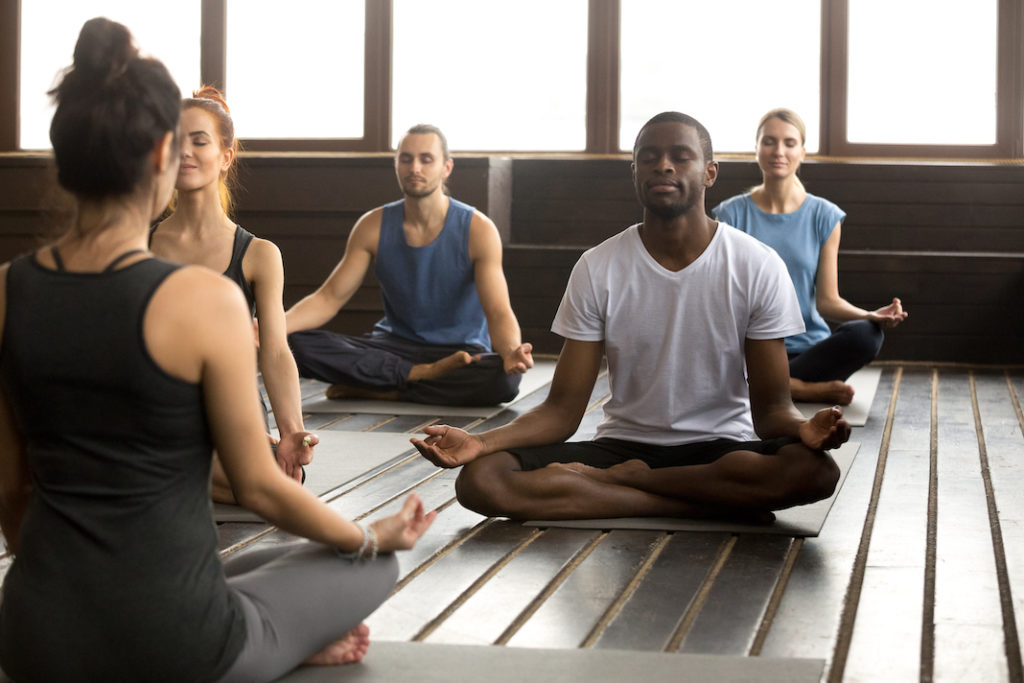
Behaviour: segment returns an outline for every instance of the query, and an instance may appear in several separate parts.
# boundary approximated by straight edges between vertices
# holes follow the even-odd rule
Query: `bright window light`
[[[284,4],[278,0],[241,0],[227,3],[227,28],[226,99],[231,109],[238,136],[244,138],[362,138],[364,129],[363,117],[365,10],[365,0],[290,0]]]
[[[200,0],[179,0],[170,11],[154,12],[150,5],[136,0],[32,0],[21,2],[21,26],[20,121],[19,148],[31,150],[50,148],[49,129],[54,110],[51,100],[46,93],[56,84],[63,69],[71,65],[76,40],[83,24],[92,17],[103,16],[126,25],[132,33],[142,53],[158,58],[165,64],[184,94],[199,85],[200,65]]]
[[[584,150],[586,143],[587,0],[519,0],[513,3],[496,3],[477,0],[394,0],[393,79],[393,145],[412,124],[427,123],[441,127],[453,149],[515,151]]]
[[[955,144],[992,144],[996,143],[997,41],[998,0],[975,0],[967,4],[961,0],[849,0],[848,141],[858,143]]]
[[[695,117],[709,130],[716,152],[754,152],[757,121],[769,110],[781,106],[795,110],[807,124],[807,152],[816,152],[819,147],[820,72],[820,3],[816,0],[649,0],[621,3],[621,67],[620,148],[630,151],[640,127],[655,114],[672,109]]]

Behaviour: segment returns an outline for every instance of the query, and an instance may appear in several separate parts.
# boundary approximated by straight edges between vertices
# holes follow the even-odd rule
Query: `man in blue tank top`
[[[324,283],[286,312],[288,336],[301,375],[331,383],[328,398],[377,398],[450,405],[491,405],[510,400],[517,394],[521,374],[533,366],[532,344],[522,342],[519,324],[512,310],[502,267],[502,245],[494,223],[481,213],[445,194],[445,182],[454,168],[445,137],[435,126],[419,125],[410,129],[398,146],[394,167],[404,198],[366,213],[353,226],[343,258]],[[369,334],[357,337],[316,329],[332,319],[357,291],[372,264],[381,288],[385,314]]]

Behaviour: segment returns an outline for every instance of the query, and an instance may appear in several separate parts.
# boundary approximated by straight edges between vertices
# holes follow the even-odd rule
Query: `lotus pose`
[[[774,510],[827,498],[836,486],[840,470],[826,451],[847,441],[851,429],[838,408],[828,408],[806,421],[791,403],[783,338],[803,330],[796,297],[782,261],[771,249],[728,225],[713,220],[704,213],[704,194],[718,176],[709,134],[699,122],[679,112],[666,112],[651,119],[640,131],[633,150],[633,179],[644,220],[586,252],[575,266],[551,329],[566,338],[546,401],[506,426],[474,435],[448,426],[426,427],[427,438],[412,440],[423,456],[442,467],[462,466],[456,485],[459,501],[480,513],[523,519],[560,519],[635,516],[740,516],[766,520]],[[613,391],[594,441],[563,443],[579,426],[605,354]]]

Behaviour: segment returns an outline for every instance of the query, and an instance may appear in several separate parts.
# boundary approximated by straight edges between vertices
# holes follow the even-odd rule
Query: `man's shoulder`
[[[623,250],[624,245],[637,237],[637,232],[640,224],[634,224],[619,232],[605,239],[598,244],[586,250],[583,254],[581,258],[593,259],[600,258],[609,258],[613,256],[622,256],[626,254]]]
[[[734,249],[744,253],[762,255],[775,252],[772,248],[751,235],[724,221],[719,220],[719,229],[721,232],[721,239],[728,244]]]

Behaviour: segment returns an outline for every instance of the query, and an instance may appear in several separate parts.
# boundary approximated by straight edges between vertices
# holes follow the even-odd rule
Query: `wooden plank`
[[[358,518],[388,502],[435,476],[442,472],[428,461],[417,455],[410,455],[409,459],[398,466],[354,489],[348,490],[342,495],[331,500],[329,505],[343,515],[350,518]]]
[[[938,425],[937,432],[937,514],[942,523],[937,525],[935,581],[933,670],[935,680],[1006,680],[1008,672],[1003,644],[998,582],[995,569],[985,494],[979,461],[977,433],[972,418],[973,411],[968,376],[962,371],[940,371],[937,406]],[[983,382],[985,394],[1006,403],[1006,386],[1000,375]]]
[[[676,631],[682,617],[689,609],[723,547],[731,536],[727,534],[680,532],[671,535],[668,542],[634,592],[593,643],[593,648],[656,651],[663,651]],[[558,531],[553,529],[546,533]]]
[[[473,532],[480,525],[488,521],[486,517],[463,507],[456,502],[442,509],[428,531],[417,543],[413,549],[398,554],[400,569],[399,581],[404,581],[414,572],[418,571],[427,563],[432,561],[450,546],[459,542]]]
[[[663,536],[661,532],[638,531],[613,531],[604,535],[597,547],[586,557],[522,627],[507,641],[509,645],[523,647],[576,648],[586,639],[636,573],[653,547]]]
[[[766,612],[775,587],[781,575],[788,552],[793,542],[791,538],[750,535],[740,535],[729,553],[724,564],[715,577],[702,608],[681,642],[677,651],[688,653],[747,655]]]
[[[805,540],[792,569],[786,588],[760,650],[760,655],[770,657],[817,657],[830,660],[839,626],[851,572],[857,553],[869,503],[890,400],[893,390],[893,369],[885,368],[881,377],[866,426],[853,428],[851,439],[861,442],[861,447],[819,536]]]
[[[377,638],[384,640],[411,640],[433,619],[439,615],[465,591],[470,588],[479,577],[507,554],[529,539],[536,532],[511,522],[496,522],[486,526],[473,536],[472,543],[465,543],[452,550],[390,597],[365,621]]]
[[[979,434],[978,448],[983,450],[984,457],[979,459],[983,474],[982,483],[986,485],[987,538],[991,543],[990,555],[999,589],[1003,650],[1009,680],[1024,680],[1021,659],[1021,635],[1024,624],[1024,515],[1024,505],[1020,493],[1024,478],[1024,417],[1021,411],[1019,387],[1020,370],[1017,370],[1017,383],[1002,373],[974,373]],[[996,620],[994,612],[988,619]]]
[[[598,536],[600,532],[559,529],[542,531],[450,616],[425,638],[425,642],[457,644],[491,644],[497,642],[509,626],[529,607],[531,603],[583,548]]]
[[[914,368],[904,372],[894,420],[884,480],[878,503],[869,553],[844,675],[851,680],[870,680],[881,670],[888,671],[894,680],[911,680],[917,678],[920,667],[920,645],[922,634],[922,608],[927,522],[931,389],[931,375],[927,370]]]
[[[438,419],[434,412],[437,408],[433,406],[424,405],[422,415],[398,415],[376,428],[375,431],[394,433],[417,433],[421,432],[423,427],[429,424],[437,423]]]
[[[395,419],[395,416],[382,414],[361,413],[357,414],[350,414],[341,419],[336,420],[321,428],[336,431],[369,431],[378,429],[387,423]]]

